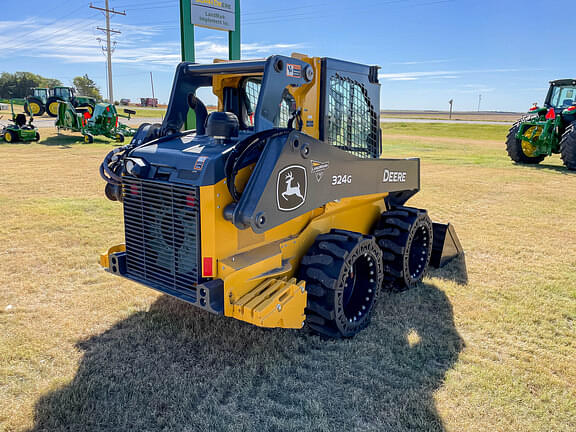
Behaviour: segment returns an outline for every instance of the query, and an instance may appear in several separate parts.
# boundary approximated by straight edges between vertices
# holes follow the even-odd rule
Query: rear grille
[[[183,295],[194,300],[196,296],[196,286],[202,277],[200,273],[199,188],[161,182],[124,177],[123,188],[123,197],[125,228],[127,277],[169,293]]]

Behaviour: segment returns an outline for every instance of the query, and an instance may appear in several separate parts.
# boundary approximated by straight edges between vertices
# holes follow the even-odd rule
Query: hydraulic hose
[[[239,142],[230,153],[225,165],[225,170],[227,181],[227,186],[231,196],[237,202],[241,199],[241,193],[237,190],[235,182],[237,174],[245,159],[255,148],[259,148],[261,152],[270,139],[289,134],[294,129],[283,128],[281,129],[275,129],[259,132]]]

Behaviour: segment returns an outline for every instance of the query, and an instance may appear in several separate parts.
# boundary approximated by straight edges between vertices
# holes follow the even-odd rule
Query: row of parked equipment
[[[47,88],[32,88],[32,95],[25,98],[24,109],[27,115],[42,116],[45,112],[52,117],[58,117],[58,108],[59,102],[69,102],[76,108],[82,108],[92,113],[96,105],[96,101],[93,97],[77,95],[73,87],[58,86],[51,89]]]
[[[50,103],[56,103],[56,113],[57,119],[55,124],[59,132],[64,130],[81,133],[84,138],[84,142],[89,143],[93,142],[95,136],[102,136],[113,139],[119,142],[124,142],[125,138],[133,136],[136,130],[119,122],[119,118],[123,117],[129,119],[134,115],[135,111],[124,109],[124,114],[119,114],[115,106],[108,103],[97,103],[93,105],[74,105],[73,101],[58,101]],[[35,112],[40,112],[30,99],[26,99],[25,110],[29,117],[28,121],[24,113],[14,113],[14,100],[10,100],[12,116],[12,122],[0,128],[0,135],[7,143],[39,141],[41,136],[33,123]],[[53,105],[48,104],[50,111]]]

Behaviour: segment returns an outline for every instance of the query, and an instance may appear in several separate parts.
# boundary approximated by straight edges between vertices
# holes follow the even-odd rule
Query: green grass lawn
[[[430,137],[448,137],[464,139],[483,140],[492,140],[499,141],[504,140],[510,125],[454,124],[432,123],[418,123],[402,122],[400,123],[382,123],[381,127],[384,136],[389,135],[404,135]]]
[[[382,294],[370,326],[352,340],[328,341],[302,331],[263,329],[202,311],[139,285],[102,272],[97,263],[98,255],[108,246],[122,241],[122,207],[103,198],[104,182],[98,177],[98,164],[114,144],[103,141],[89,146],[51,136],[39,144],[0,145],[0,214],[0,426],[0,431],[118,430],[261,431],[486,431],[575,432],[576,426],[576,256],[573,245],[576,234],[576,174],[565,171],[557,155],[536,166],[516,166],[507,157],[504,144],[506,126],[425,124],[384,124],[384,157],[422,157],[422,191],[408,203],[427,209],[434,220],[453,222],[466,252],[466,258],[431,273],[422,284],[406,292]]]
[[[147,108],[129,107],[125,107],[119,106],[121,107],[117,107],[119,112],[123,114],[123,109],[126,108],[131,110],[136,111],[135,117],[150,118],[163,118],[166,114],[166,109],[153,109]]]

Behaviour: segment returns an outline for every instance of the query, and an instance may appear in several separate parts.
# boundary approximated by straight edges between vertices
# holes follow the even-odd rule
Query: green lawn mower
[[[22,113],[16,114],[14,113],[13,102],[11,99],[12,119],[12,123],[5,126],[0,130],[0,135],[6,143],[40,141],[40,136],[36,127],[32,125],[33,119],[33,115],[31,115],[28,121],[26,119],[26,115]]]
[[[58,117],[56,126],[60,132],[60,129],[83,133],[85,143],[92,143],[97,135],[104,136],[115,140],[119,142],[124,142],[125,137],[130,137],[134,135],[137,130],[120,123],[119,117],[130,119],[136,112],[125,108],[124,111],[127,115],[118,114],[115,106],[107,103],[97,103],[92,113],[87,108],[76,108],[69,102],[59,102]]]
[[[576,79],[563,79],[552,81],[543,108],[536,104],[530,109],[528,115],[520,119],[513,125],[508,134],[506,143],[509,156],[514,162],[526,164],[538,164],[547,156],[559,153],[564,164],[569,170],[576,170]]]
[[[36,116],[41,116],[45,113],[46,109],[46,104],[48,99],[50,95],[50,90],[47,88],[32,88],[32,96],[27,96],[24,105],[24,110],[26,114]]]

